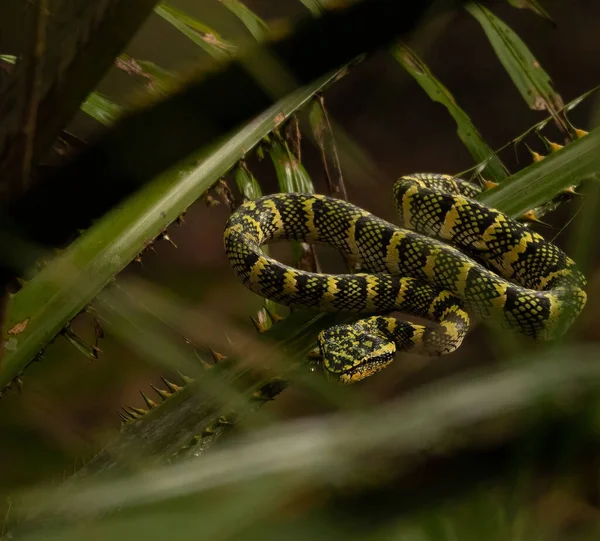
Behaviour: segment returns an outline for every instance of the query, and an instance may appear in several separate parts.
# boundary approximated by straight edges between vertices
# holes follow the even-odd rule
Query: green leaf
[[[190,78],[173,93],[128,115],[57,171],[57,182],[36,184],[13,208],[10,218],[13,229],[18,230],[32,241],[47,245],[63,245],[79,229],[83,229],[169,168],[236,131],[260,115],[277,100],[286,97],[300,86],[311,85],[318,79],[357,59],[359,55],[387,46],[399,36],[413,30],[433,0],[407,5],[386,0],[370,0],[366,2],[352,3],[343,9],[332,10],[318,19],[306,19],[291,32],[262,44],[246,48],[243,55],[224,65],[215,61],[201,74]],[[8,261],[12,257],[0,246],[0,257]],[[75,199],[89,202],[75,207],[68,203]],[[155,134],[169,133],[168,144]],[[261,78],[270,73],[272,81],[257,79],[257,70]],[[273,56],[276,62],[265,65]],[[78,107],[89,93],[76,103]],[[279,68],[285,66],[285,75]]]
[[[235,173],[235,179],[239,190],[245,199],[249,200],[253,200],[262,196],[262,192],[257,180],[244,163],[240,162],[236,168]]]
[[[543,8],[537,0],[507,0],[509,4],[516,8],[523,9],[528,9],[554,23],[548,12]]]
[[[122,107],[109,100],[106,96],[98,92],[94,92],[82,103],[81,110],[99,122],[105,125],[109,125],[115,122],[116,120],[123,112]]]
[[[61,255],[49,264],[10,299],[2,339],[5,344],[5,351],[0,370],[0,390],[9,385],[61,330],[75,316],[99,293],[106,284],[132,260],[192,203],[220,178],[251,148],[270,132],[275,125],[305,103],[340,72],[335,72],[297,91],[274,105],[242,129],[196,155],[192,160],[193,166],[178,166],[161,175],[136,194],[125,204],[109,213],[88,230]]]
[[[0,55],[0,60],[11,64],[15,64],[16,62],[16,56],[12,55]]]
[[[246,27],[255,39],[260,42],[264,40],[268,31],[268,24],[238,0],[220,0],[222,4],[232,12]]]
[[[165,89],[174,83],[176,76],[171,72],[162,68],[153,62],[142,60],[136,60],[136,62],[143,71],[145,76],[160,88]]]
[[[501,20],[489,10],[477,2],[471,2],[466,5],[467,11],[476,18],[484,30],[499,59],[530,108],[534,110],[547,110],[554,113],[563,106],[562,98],[553,88],[550,76],[543,69],[540,64],[517,34]]]
[[[184,12],[165,3],[163,3],[154,8],[156,13],[171,24],[195,43],[201,47],[216,60],[227,60],[235,53],[236,47],[225,40],[213,29],[191,17]]]
[[[407,45],[400,43],[392,47],[391,52],[394,57],[410,74],[425,91],[431,99],[443,105],[454,119],[457,125],[457,133],[460,138],[471,154],[478,163],[486,163],[483,173],[486,178],[499,182],[507,178],[507,169],[489,145],[485,141],[465,111],[459,107],[451,93],[431,72],[427,66]]]
[[[518,217],[527,211],[537,207],[549,201],[560,192],[571,186],[576,185],[586,178],[597,178],[600,174],[600,128],[596,128],[588,134],[578,139],[559,150],[530,165],[504,181],[498,186],[483,193],[479,198],[483,203],[500,210],[514,217]]]
[[[300,0],[301,3],[310,11],[313,16],[318,16],[323,15],[324,9],[319,0]]]
[[[293,154],[284,140],[276,136],[269,146],[268,151],[274,165],[280,189],[283,192],[291,192],[314,193],[315,191],[312,181],[304,167]]]
[[[473,441],[498,450],[503,449],[514,459],[514,446],[532,426],[541,429],[550,423],[576,419],[584,406],[597,406],[600,366],[593,361],[599,353],[596,346],[545,351],[522,359],[509,366],[485,370],[428,385],[383,404],[298,420],[293,424],[282,422],[241,435],[235,444],[215,449],[200,460],[191,460],[151,469],[138,469],[115,478],[89,480],[83,483],[73,483],[43,492],[32,492],[20,500],[16,513],[27,517],[30,527],[38,527],[39,533],[62,539],[54,528],[65,528],[65,521],[80,535],[87,522],[94,527],[127,519],[127,511],[155,513],[170,501],[179,505],[192,495],[207,494],[196,506],[195,512],[205,514],[203,524],[213,516],[230,517],[237,506],[230,497],[246,485],[259,487],[276,478],[290,491],[295,482],[302,481],[302,487],[338,488],[346,483],[357,489],[355,472],[366,467],[364,457],[386,455],[407,464],[425,465],[431,454],[451,459],[452,453],[460,461],[473,454]],[[428,503],[450,500],[467,487],[473,487],[483,474],[493,478],[493,468],[478,469],[477,475],[455,484],[440,495],[439,482],[426,483],[422,488],[429,494],[429,499],[403,500],[401,504],[389,506],[389,519],[397,522],[402,515]],[[213,527],[222,531],[223,522],[213,518]],[[263,513],[266,517],[273,504],[269,499]],[[173,524],[173,514],[168,514],[161,520]],[[597,442],[597,437],[589,433],[587,441]],[[398,475],[406,475],[414,468],[405,468]],[[502,436],[498,438],[498,422],[502,423]],[[226,498],[219,500],[219,494],[226,489]],[[561,453],[550,453],[554,461]],[[154,534],[146,539],[161,539]],[[113,539],[107,534],[98,538]],[[518,422],[525,417],[530,423]],[[458,454],[462,450],[472,454]]]

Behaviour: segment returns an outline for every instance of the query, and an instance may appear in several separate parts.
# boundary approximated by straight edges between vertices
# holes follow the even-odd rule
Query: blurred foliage
[[[598,345],[581,339],[576,329],[560,344],[532,344],[496,329],[481,329],[496,358],[491,368],[476,348],[465,345],[473,365],[444,380],[440,374],[411,383],[424,365],[406,358],[408,386],[397,396],[369,392],[368,384],[343,388],[325,379],[306,359],[319,329],[350,316],[292,312],[246,293],[238,283],[221,281],[225,265],[185,271],[172,251],[186,239],[173,226],[208,210],[191,205],[199,199],[215,213],[227,214],[241,202],[271,191],[323,191],[352,200],[354,167],[369,179],[361,189],[389,202],[389,187],[377,182],[376,165],[336,120],[325,100],[373,60],[372,49],[383,45],[434,102],[440,123],[452,117],[461,143],[472,157],[470,176],[488,187],[481,200],[510,214],[534,221],[584,194],[572,237],[569,248],[596,278],[593,229],[597,218],[600,127],[580,129],[569,120],[594,94],[594,89],[563,105],[563,99],[522,38],[485,3],[467,2],[466,11],[475,18],[523,100],[523,109],[550,113],[499,149],[489,142],[497,138],[478,129],[467,100],[458,101],[426,62],[431,49],[419,44],[419,36],[443,35],[459,8],[437,1],[413,37],[405,34],[422,10],[380,0],[356,2],[300,1],[299,17],[274,21],[261,3],[221,0],[196,17],[175,2],[157,4],[146,25],[171,25],[178,35],[198,47],[191,68],[139,58],[134,45],[122,52],[153,2],[132,2],[129,8],[115,0],[91,27],[87,8],[79,16],[96,48],[51,45],[46,60],[68,52],[75,60],[54,66],[33,104],[41,112],[57,99],[49,90],[54,76],[67,109],[54,112],[42,135],[54,143],[50,166],[43,151],[25,152],[49,193],[62,189],[50,181],[88,162],[90,176],[74,177],[80,187],[114,166],[115,178],[142,179],[127,197],[114,196],[104,216],[94,216],[93,224],[57,253],[17,235],[2,221],[2,267],[36,261],[7,286],[11,290],[4,319],[0,385],[6,395],[0,406],[2,494],[6,500],[3,534],[12,539],[181,539],[204,538],[483,539],[596,539],[600,531],[598,485]],[[240,85],[201,104],[235,125],[236,95],[244,102],[248,73],[273,103],[225,134],[193,117],[197,104],[155,124],[146,120],[192,88],[215,89],[210,78],[233,67],[230,80]],[[302,38],[333,27],[339,36],[321,56],[346,60],[298,87],[291,73],[307,60]],[[0,62],[16,79],[27,73],[24,96],[36,95],[35,63],[44,55],[0,49]],[[320,269],[330,255],[298,243],[287,253],[270,249],[303,269]],[[73,136],[68,122],[74,101],[103,134],[96,142]],[[220,228],[212,216],[193,240],[193,254],[221,248]],[[44,17],[61,9],[60,2],[36,0],[24,14],[60,34]],[[107,56],[115,64],[108,76],[124,78],[130,90],[109,94],[95,84],[107,68]],[[208,145],[177,147],[196,120],[201,139],[213,129],[217,136]],[[371,42],[379,8],[383,14],[407,10],[401,30],[382,15],[380,36]],[[128,155],[160,146],[147,169],[135,170]],[[23,148],[7,135],[0,153],[10,167]],[[510,4],[551,20],[541,2],[508,0]],[[513,167],[510,156],[525,144],[532,164]],[[352,41],[351,16],[364,13],[364,35]],[[107,408],[122,418],[121,431],[100,422]],[[305,405],[295,414],[284,409],[290,391]],[[27,37],[27,47],[42,43],[34,25]],[[305,73],[316,74],[326,64],[315,58]],[[122,32],[112,33],[122,13],[129,13]],[[108,167],[101,159],[108,148],[117,159]],[[140,386],[147,388],[135,402],[125,403]],[[82,377],[81,354],[93,362]],[[82,199],[72,214],[88,216]],[[285,65],[276,50],[298,63]],[[135,124],[138,137],[123,136]],[[83,61],[91,62],[88,70],[74,69]],[[400,131],[403,120],[388,119]],[[387,370],[377,380],[390,382]],[[471,75],[485,82],[486,72]],[[15,87],[0,88],[9,97]],[[468,63],[454,59],[457,70]],[[49,166],[55,176],[43,178]]]

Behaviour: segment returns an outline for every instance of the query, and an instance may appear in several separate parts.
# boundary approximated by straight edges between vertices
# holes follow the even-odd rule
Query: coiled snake
[[[322,311],[346,311],[382,314],[364,318],[352,324],[334,326],[321,332],[318,341],[324,370],[343,383],[357,381],[382,369],[393,360],[396,351],[412,351],[432,355],[450,353],[459,347],[470,326],[469,312],[479,318],[496,317],[505,326],[538,339],[548,339],[562,335],[586,304],[585,278],[566,254],[524,225],[472,199],[481,191],[477,185],[446,175],[420,173],[402,177],[394,185],[394,197],[402,228],[391,224],[350,203],[322,195],[294,193],[277,194],[244,203],[229,217],[224,234],[225,249],[233,270],[246,287],[261,296],[291,307],[316,308]],[[301,271],[285,265],[265,255],[259,246],[278,239],[327,244],[339,250],[368,273],[327,275]],[[430,327],[386,317],[393,310],[426,318],[438,324]]]

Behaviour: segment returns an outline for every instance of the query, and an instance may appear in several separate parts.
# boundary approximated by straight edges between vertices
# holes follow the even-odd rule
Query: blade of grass
[[[392,47],[391,52],[395,59],[400,63],[425,91],[431,99],[443,105],[454,119],[457,125],[457,133],[461,140],[478,163],[486,163],[483,173],[486,179],[500,182],[508,176],[506,168],[490,146],[485,141],[465,111],[459,107],[451,93],[431,72],[425,63],[405,44],[399,43]]]
[[[529,107],[534,110],[547,110],[556,116],[557,110],[564,106],[561,96],[554,90],[550,76],[544,71],[540,64],[520,37],[507,25],[487,8],[476,2],[468,2],[466,6],[467,11],[479,22],[487,36],[496,54]]]
[[[536,0],[507,0],[509,4],[516,8],[523,9],[528,9],[540,16],[547,19],[554,24],[553,20],[543,6]]]
[[[258,182],[244,162],[240,162],[236,168],[235,173],[235,179],[239,190],[243,197],[248,200],[253,200],[262,196],[262,191]],[[268,246],[264,246],[263,249],[268,248]]]
[[[130,196],[165,170],[255,118],[281,97],[286,96],[300,86],[313,84],[315,80],[353,60],[359,55],[371,52],[412,30],[424,15],[432,16],[431,8],[447,9],[446,2],[397,3],[386,0],[365,0],[341,9],[329,11],[317,19],[307,18],[295,27],[294,32],[264,45],[255,45],[244,51],[244,57],[223,66],[217,66],[181,87],[166,98],[129,114],[60,170],[52,181],[40,183],[12,206],[6,214],[23,236],[36,243],[57,247],[69,241],[71,237]],[[245,69],[250,64],[263,61],[265,56],[274,58],[285,67],[287,73],[274,95],[273,89],[267,89]],[[156,135],[169,133],[168,145],[164,145],[164,138]]]
[[[554,419],[573,414],[582,403],[597,403],[600,366],[592,361],[598,354],[598,348],[589,346],[544,352],[507,367],[483,370],[426,386],[408,395],[372,408],[365,408],[272,426],[241,438],[234,445],[217,450],[198,461],[190,461],[137,474],[116,480],[61,487],[57,494],[34,495],[28,500],[31,517],[55,513],[65,519],[147,505],[201,493],[247,481],[254,482],[271,475],[298,475],[324,485],[336,485],[347,480],[348,472],[355,472],[357,467],[367,468],[363,457],[393,451],[395,458],[409,463],[433,450],[454,451],[473,445],[474,428],[502,419],[513,421],[506,426],[508,439],[515,438],[531,426],[521,420],[535,410]],[[564,408],[565,400],[573,407]],[[487,438],[484,430],[479,438]]]
[[[220,61],[229,59],[236,52],[236,47],[222,38],[215,30],[191,17],[181,10],[174,7],[166,3],[162,3],[154,8],[155,13],[168,22],[212,56],[215,60]]]
[[[240,130],[197,155],[195,165],[176,168],[163,174],[131,198],[126,205],[114,210],[91,228],[10,299],[2,340],[5,344],[5,353],[0,366],[0,390],[5,387],[24,370],[65,325],[91,301],[107,283],[143,250],[147,242],[152,240],[228,170],[251,148],[270,132],[275,124],[288,116],[304,104],[329,81],[337,76],[336,72],[294,93],[273,106]],[[8,333],[18,323],[25,326],[18,334]]]
[[[264,40],[268,32],[268,24],[253,12],[244,4],[238,0],[220,0],[223,5],[228,9],[237,17],[238,17],[255,39],[259,42]]]
[[[104,95],[98,92],[94,92],[88,96],[81,106],[81,110],[99,122],[107,126],[113,124],[121,115],[123,111],[122,107],[113,102]]]
[[[314,16],[319,16],[323,14],[324,8],[318,0],[299,0],[311,13]]]
[[[312,181],[306,170],[290,150],[287,142],[278,136],[274,136],[268,148],[268,151],[273,163],[281,192],[291,192],[314,193],[315,191]]]
[[[549,201],[556,195],[571,186],[576,185],[586,178],[597,178],[600,174],[600,128],[596,128],[584,136],[567,145],[558,151],[547,156],[541,161],[532,164],[507,179],[498,186],[482,193],[479,198],[483,203],[500,210],[514,217],[519,217],[530,209],[535,208]]]
[[[296,375],[300,371],[300,382],[309,379],[327,402],[341,407],[357,400],[349,388],[337,386],[334,392],[329,392],[334,385],[320,378],[308,378],[305,355],[315,345],[318,332],[327,326],[349,320],[347,315],[298,312],[261,334],[205,314],[184,300],[175,299],[169,293],[141,282],[128,280],[118,286],[104,289],[93,302],[97,314],[110,333],[152,362],[195,378],[190,386],[177,393],[177,400],[170,399],[127,426],[126,433],[116,439],[77,474],[77,478],[106,471],[118,464],[126,465],[133,455],[141,458],[151,455],[161,462],[168,462],[187,443],[203,432],[211,422],[220,417],[235,415],[236,420],[258,411],[260,406],[286,388],[290,378],[297,380]],[[184,334],[191,342],[212,345],[219,351],[226,351],[229,357],[208,368],[213,363],[204,347],[196,353],[173,332]],[[199,439],[194,456],[202,454],[219,439],[214,433]],[[251,422],[272,420],[273,412],[261,411]],[[259,395],[268,397],[265,401],[256,400],[253,392],[266,387]],[[232,349],[226,344],[230,339],[236,346]]]

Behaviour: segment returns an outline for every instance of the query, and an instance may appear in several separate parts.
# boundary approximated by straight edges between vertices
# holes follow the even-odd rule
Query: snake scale
[[[261,296],[290,307],[311,308],[329,312],[346,311],[365,313],[366,317],[352,324],[336,325],[321,332],[318,339],[323,368],[327,374],[344,383],[358,381],[382,369],[393,360],[396,351],[408,351],[431,355],[448,354],[459,347],[470,326],[470,316],[495,318],[504,326],[538,339],[551,339],[564,333],[586,304],[585,278],[565,253],[526,226],[474,200],[481,188],[462,179],[440,174],[419,173],[399,178],[394,185],[394,198],[400,221],[399,227],[347,202],[323,195],[294,193],[274,194],[244,203],[229,217],[224,234],[225,250],[234,272],[246,287]],[[264,254],[259,246],[280,239],[329,244],[360,267],[361,272],[354,274],[324,274],[301,271],[281,263]],[[392,310],[414,315],[436,322],[431,327],[388,317]]]

